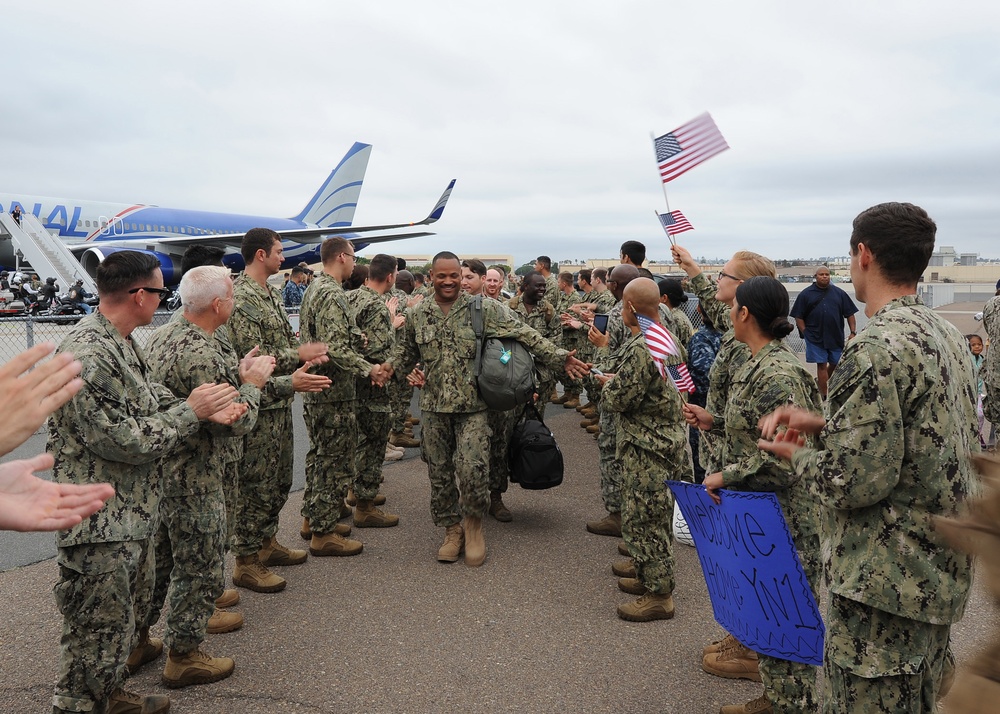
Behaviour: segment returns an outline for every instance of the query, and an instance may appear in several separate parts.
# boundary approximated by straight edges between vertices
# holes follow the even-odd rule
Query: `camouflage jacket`
[[[612,310],[616,303],[613,293],[609,290],[604,290],[599,293],[591,293],[587,300],[595,305],[594,313],[607,314]]]
[[[190,406],[175,397],[168,389],[152,380],[143,351],[132,340],[124,338],[102,313],[96,311],[81,320],[70,332],[58,349],[73,353],[82,364],[83,388],[50,418],[47,451],[54,456],[53,481],[65,483],[86,483],[109,482],[115,487],[115,493],[101,510],[75,527],[56,533],[56,543],[60,547],[89,543],[141,540],[150,537],[155,530],[161,485],[157,469],[159,459],[170,455],[173,449],[198,430],[199,421]]]
[[[1000,423],[1000,296],[995,296],[987,302],[983,312],[983,323],[990,345],[986,353],[986,358],[979,377],[983,384],[984,392],[987,396],[984,402],[984,411],[987,419],[994,424]]]
[[[618,357],[620,348],[633,337],[631,331],[624,323],[622,317],[622,301],[617,301],[607,314],[609,315],[607,332],[608,340],[608,346],[595,350],[595,357],[601,371],[613,373],[618,371]]]
[[[768,343],[734,373],[723,415],[715,415],[714,431],[722,431],[720,462],[725,488],[745,491],[774,492],[780,502],[794,538],[819,532],[818,516],[815,504],[798,475],[788,463],[758,448],[759,420],[781,406],[790,404],[815,412],[822,412],[822,404],[816,381],[805,369],[794,354],[779,340]]]
[[[408,373],[418,361],[422,363],[426,380],[420,399],[420,410],[443,413],[469,413],[487,410],[480,396],[474,375],[474,360],[478,349],[471,319],[471,297],[463,292],[445,315],[433,297],[408,310],[402,335],[393,350],[389,361],[397,373]],[[557,372],[562,369],[568,351],[556,347],[535,330],[517,321],[494,300],[483,299],[484,337],[513,338],[523,343],[534,355],[536,359]]]
[[[291,373],[299,367],[298,344],[292,331],[279,291],[270,285],[262,287],[245,273],[234,282],[234,310],[228,322],[229,334],[238,355],[242,357],[258,345],[260,354],[273,356],[276,360],[275,372],[262,394],[260,409],[265,410],[289,408],[293,394]]]
[[[702,309],[704,313],[719,331],[724,332],[732,328],[731,307],[716,299],[717,285],[710,279],[706,273],[702,272],[689,280],[689,287],[697,296]]]
[[[561,293],[558,286],[558,280],[555,274],[551,274],[545,278],[546,290],[545,289],[544,299],[554,306],[554,305],[558,304],[559,298]]]
[[[934,624],[949,624],[961,619],[972,580],[972,557],[955,551],[934,528],[932,516],[956,514],[966,498],[979,494],[979,483],[969,457],[977,445],[971,359],[962,335],[912,294],[891,301],[874,314],[864,330],[846,345],[843,356],[829,382],[827,422],[819,437],[819,449],[798,449],[792,462],[824,509],[824,555],[830,575],[832,592],[893,614]]]
[[[374,364],[386,361],[396,340],[396,331],[392,325],[392,318],[386,303],[387,297],[365,285],[347,293],[355,322],[364,337],[361,353],[367,362]],[[371,379],[367,376],[356,378],[356,392],[359,402],[368,404],[375,403],[388,407],[390,399],[388,390],[371,384]]]
[[[633,335],[620,347],[617,373],[602,388],[601,408],[618,414],[617,444],[629,443],[662,462],[666,462],[671,478],[693,482],[693,471],[688,451],[686,426],[682,412],[682,399],[672,381],[661,377],[648,351],[642,333]],[[662,490],[665,486],[657,470],[638,475],[638,483],[644,490]]]
[[[333,382],[329,388],[320,392],[303,394],[304,403],[324,403],[356,399],[356,377],[367,376],[373,365],[361,355],[364,341],[361,331],[356,324],[347,293],[336,279],[327,275],[320,275],[313,282],[303,301],[300,312],[300,335],[303,343],[320,342],[327,344],[329,361],[310,371],[327,375]]]
[[[239,401],[250,407],[247,413],[231,427],[205,422],[161,463],[163,495],[173,497],[213,492],[222,490],[222,469],[228,458],[230,444],[253,429],[256,423],[261,391],[253,384],[241,384],[239,376],[239,358],[224,336],[221,340],[181,316],[155,330],[147,349],[158,357],[150,368],[151,377],[168,388],[177,398],[186,399],[196,386],[207,383],[228,383],[240,391]]]
[[[667,325],[668,329],[676,336],[682,345],[687,346],[695,331],[690,319],[683,309],[679,308],[671,308],[670,313],[671,324]]]

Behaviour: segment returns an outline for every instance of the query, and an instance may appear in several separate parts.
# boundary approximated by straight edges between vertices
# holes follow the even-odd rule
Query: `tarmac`
[[[678,544],[674,620],[639,624],[618,620],[614,608],[632,597],[619,591],[610,566],[619,558],[616,539],[586,533],[584,522],[602,516],[596,442],[578,426],[578,412],[550,404],[546,419],[563,449],[566,465],[564,484],[547,491],[525,491],[513,484],[505,497],[515,521],[505,524],[486,519],[487,560],[481,568],[439,563],[434,559],[444,533],[431,523],[427,472],[417,449],[408,449],[404,460],[384,466],[386,508],[400,515],[400,525],[387,529],[354,529],[365,545],[363,554],[348,558],[311,558],[303,565],[278,570],[290,583],[281,594],[260,594],[241,589],[241,602],[236,608],[247,620],[242,630],[208,637],[204,651],[237,660],[234,676],[214,684],[167,691],[159,682],[163,659],[149,665],[126,685],[135,692],[170,694],[173,712],[195,714],[295,712],[300,714],[484,712],[655,713],[717,712],[721,705],[744,702],[761,694],[761,684],[713,677],[700,670],[702,645],[720,638],[694,548]],[[0,572],[0,638],[0,713],[48,712],[58,659],[61,619],[50,591],[58,575],[52,559]],[[996,614],[992,600],[977,585],[963,621],[953,629],[953,646],[960,662],[964,661],[995,632]],[[52,535],[18,535],[0,542],[0,552],[24,560],[36,557],[24,548],[33,543],[42,558],[52,554]],[[279,540],[292,547],[305,544],[299,537],[301,491],[295,491],[282,512]],[[296,488],[302,488],[305,433],[299,409],[296,414]],[[26,454],[41,451],[38,435],[24,449]],[[162,634],[162,620],[153,633]]]

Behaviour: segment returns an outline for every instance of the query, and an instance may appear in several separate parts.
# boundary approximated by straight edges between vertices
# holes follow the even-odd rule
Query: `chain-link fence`
[[[78,316],[36,316],[18,315],[0,319],[0,363],[5,363],[19,353],[41,342],[49,341],[60,344],[71,329],[82,318]],[[149,325],[137,328],[132,334],[137,343],[144,346],[149,337],[155,329],[168,321],[172,313],[168,311],[159,311],[154,316],[153,322]]]

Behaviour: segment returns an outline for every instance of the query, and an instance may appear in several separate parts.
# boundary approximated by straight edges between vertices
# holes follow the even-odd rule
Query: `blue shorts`
[[[819,345],[813,344],[807,340],[805,341],[806,349],[806,362],[822,364],[827,363],[839,363],[843,350],[828,350]]]

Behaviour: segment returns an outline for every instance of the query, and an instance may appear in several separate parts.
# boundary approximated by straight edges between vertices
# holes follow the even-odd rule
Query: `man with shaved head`
[[[617,415],[601,408],[599,420],[598,446],[600,454],[601,496],[608,514],[604,518],[586,523],[587,530],[594,534],[621,537],[621,486],[622,472],[616,456]],[[598,349],[595,360],[603,372],[614,372],[617,367],[618,351],[631,336],[622,319],[622,298],[624,290],[629,283],[639,277],[637,268],[632,265],[624,264],[615,267],[607,279],[608,289],[617,301],[609,313],[607,334],[603,334],[592,327],[588,335],[589,339]]]
[[[654,362],[636,316],[641,315],[659,324],[659,291],[655,282],[647,278],[636,278],[628,283],[623,295],[621,315],[629,336],[618,349],[615,371],[597,379],[604,383],[601,410],[618,416],[617,459],[621,467],[621,529],[632,560],[615,564],[614,570],[623,574],[619,581],[619,589],[640,596],[636,601],[619,606],[618,614],[622,619],[639,622],[673,618],[674,610],[671,594],[674,588],[671,521],[674,501],[664,481],[669,478],[693,481],[693,472],[686,445],[687,440],[680,393],[666,371],[666,366]],[[685,356],[679,355],[673,358],[679,365]]]

